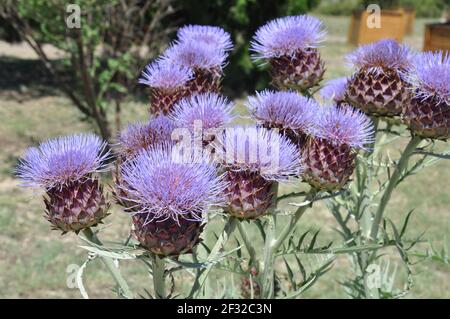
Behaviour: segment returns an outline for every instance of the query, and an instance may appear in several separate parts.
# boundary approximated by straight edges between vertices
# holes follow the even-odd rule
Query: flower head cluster
[[[321,21],[313,16],[305,15],[291,16],[276,19],[269,22],[258,29],[251,43],[251,49],[255,54],[255,59],[268,59],[283,56],[295,56],[298,51],[303,51],[309,48],[316,48],[320,42],[324,39],[326,33],[323,25]]]
[[[373,141],[374,132],[374,128],[370,118],[363,113],[348,106],[343,106],[339,108],[333,105],[327,105],[322,107],[316,118],[316,122],[312,131],[312,135],[319,138],[322,138],[337,146],[342,145],[347,145],[353,148],[364,148],[365,146]]]
[[[226,129],[223,135],[219,136],[216,145],[216,158],[221,165],[232,171],[246,171],[258,173],[267,180],[280,181],[286,180],[290,177],[297,176],[301,173],[300,159],[300,155],[297,147],[286,138],[274,131],[265,129],[260,127],[236,127]]]
[[[193,69],[201,69],[220,68],[224,67],[227,54],[222,50],[207,44],[199,42],[188,41],[173,44],[164,53],[160,60],[170,64],[174,64]]]
[[[265,90],[256,94],[256,96],[249,97],[247,106],[254,118],[261,124],[272,128],[289,129],[296,133],[300,132],[307,134],[314,120],[313,119],[319,107],[315,101],[302,96],[293,91],[279,92],[269,90]]]
[[[175,105],[170,117],[176,122],[179,127],[186,127],[190,129],[194,127],[195,121],[201,121],[202,129],[209,129],[220,128],[225,126],[232,122],[233,118],[231,111],[234,104],[224,97],[215,93],[205,93],[201,94],[197,94],[183,99]]]
[[[319,91],[319,95],[325,100],[329,101],[340,102],[344,100],[345,98],[345,93],[347,89],[348,79],[345,77],[341,77],[329,81],[325,84],[323,88]]]
[[[407,69],[410,65],[412,57],[412,52],[408,46],[400,44],[394,40],[388,39],[384,39],[377,42],[365,45],[358,48],[347,56],[347,61],[352,65],[358,69],[367,69],[367,71],[377,73],[383,73],[387,70],[401,71]]]
[[[170,142],[172,133],[175,128],[174,122],[166,116],[161,115],[145,123],[136,123],[130,125],[120,132],[118,137],[119,153],[127,158],[131,157],[138,153],[142,149],[148,148],[148,147],[164,143]]]
[[[106,166],[105,161],[109,158],[110,154],[106,149],[107,143],[101,140],[98,136],[91,134],[79,134],[55,138],[42,143],[37,147],[32,147],[27,150],[25,155],[21,160],[17,170],[17,175],[21,180],[23,186],[39,188],[43,188],[47,190],[57,187],[61,187],[70,183],[76,181],[86,178],[91,174],[105,170]]]
[[[408,74],[408,81],[412,86],[414,92],[420,99],[426,99],[430,97],[434,97],[438,100],[450,104],[450,54],[440,51],[435,53],[431,52],[422,53],[413,60],[412,70]]]
[[[161,60],[152,63],[146,66],[142,73],[139,83],[155,88],[167,90],[171,90],[179,88],[186,84],[193,76],[193,74],[190,68],[163,60]]]
[[[229,51],[233,49],[233,45],[230,34],[219,27],[214,26],[194,25],[188,25],[181,28],[177,31],[178,41],[181,43],[187,42],[196,43],[202,43],[223,51]]]
[[[124,183],[120,186],[128,196],[127,200],[135,203],[139,214],[146,214],[147,223],[153,220],[161,221],[171,218],[176,221],[182,218],[190,220],[202,220],[206,211],[212,206],[219,206],[223,204],[222,192],[226,185],[223,181],[222,176],[218,176],[214,165],[203,162],[198,158],[182,155],[179,149],[166,144],[143,150],[132,160],[125,163],[122,168],[122,176]]]

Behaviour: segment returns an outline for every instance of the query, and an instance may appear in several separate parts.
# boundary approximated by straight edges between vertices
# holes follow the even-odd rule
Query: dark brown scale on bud
[[[388,71],[380,73],[375,73],[362,69],[351,78],[348,83],[348,89],[346,95],[346,101],[355,107],[361,110],[367,114],[379,116],[395,116],[400,114],[402,109],[402,105],[408,102],[410,96],[407,83],[401,79],[397,71]]]
[[[274,86],[282,90],[291,89],[303,91],[315,86],[322,80],[325,70],[324,63],[321,59],[318,50],[314,48],[309,48],[304,50],[299,50],[293,57],[286,55],[270,59],[272,80]]]
[[[162,256],[178,256],[178,255],[191,252],[193,247],[197,245],[201,241],[200,236],[204,226],[201,221],[187,220],[181,217],[178,222],[171,218],[161,221],[157,220],[147,221],[145,215],[137,214],[133,216],[133,226],[134,224],[133,234],[141,244],[144,247],[153,253]]]
[[[86,228],[97,225],[102,219],[108,215],[107,211],[109,207],[103,194],[103,188],[95,178],[88,178],[85,180],[81,180],[69,183],[68,185],[58,186],[47,191],[44,200],[46,208],[46,217],[53,225],[55,229],[61,230],[65,233],[71,231],[78,232]]]
[[[404,122],[414,134],[426,138],[441,139],[446,140],[450,135],[450,105],[444,101],[440,100],[433,96],[431,96],[425,99],[419,98],[412,98],[409,103],[404,104],[403,109],[403,120]]]
[[[194,74],[193,78],[187,83],[187,87],[185,96],[189,96],[193,95],[197,93],[208,93],[210,92],[215,93],[219,93],[221,90],[222,72],[221,68],[212,68],[208,69],[196,68],[194,70]]]
[[[323,139],[317,138],[309,138],[302,150],[302,156],[304,168],[303,179],[311,185],[316,188],[329,191],[339,190],[347,184],[354,169],[356,154],[349,146],[344,144],[339,146],[335,146]]]
[[[229,185],[226,190],[226,195],[229,206],[227,210],[229,214],[237,218],[250,219],[256,219],[266,214],[271,205],[274,194],[273,189],[274,182],[265,180],[262,176],[255,172],[241,171],[228,171],[224,179],[229,183]]]

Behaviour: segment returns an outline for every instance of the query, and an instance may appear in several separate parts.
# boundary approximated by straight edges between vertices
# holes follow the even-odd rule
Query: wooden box
[[[416,13],[415,9],[411,8],[406,8],[402,9],[404,10],[406,17],[405,35],[410,35],[413,33],[414,29],[414,25],[416,14]]]
[[[441,50],[450,52],[450,23],[437,23],[433,24],[427,24],[425,27],[424,48],[422,49],[425,51],[432,51]]]
[[[407,24],[407,18],[404,10],[381,10],[380,28],[368,28],[367,21],[370,15],[367,11],[354,11],[352,15],[348,36],[348,42],[357,45],[362,45],[381,40],[387,38],[394,39],[399,42],[402,42]]]

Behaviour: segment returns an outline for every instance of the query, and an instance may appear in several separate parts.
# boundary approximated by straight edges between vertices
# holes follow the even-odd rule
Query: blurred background
[[[117,132],[128,123],[147,118],[148,92],[136,83],[142,68],[166,48],[175,35],[177,28],[186,24],[220,25],[232,35],[235,46],[225,70],[224,93],[236,101],[239,114],[246,115],[242,104],[246,96],[269,86],[268,72],[253,64],[248,53],[249,41],[258,27],[276,17],[306,13],[319,17],[328,29],[328,35],[320,50],[326,66],[325,80],[350,75],[352,71],[344,62],[344,56],[359,45],[385,38],[394,38],[418,50],[450,50],[450,0],[409,0],[387,1],[339,0],[287,0],[269,1],[247,0],[85,0],[81,1],[37,0],[18,1],[0,0],[0,118],[4,120],[0,126],[0,277],[0,298],[22,297],[79,298],[79,292],[66,285],[66,266],[84,262],[87,254],[77,246],[81,242],[73,235],[60,236],[57,232],[50,232],[50,226],[42,217],[44,208],[39,196],[30,191],[18,188],[13,169],[26,148],[50,137],[82,131],[95,131],[112,142]],[[449,233],[449,218],[450,198],[447,184],[450,179],[449,164],[443,161],[407,181],[399,188],[392,201],[389,217],[400,222],[411,208],[417,209],[412,228],[418,232],[426,231],[426,237],[437,247],[447,246],[446,237]],[[448,265],[430,260],[416,265],[416,284],[409,297],[428,298],[450,298],[450,273]],[[340,257],[332,271],[307,293],[306,297],[346,298],[345,292],[339,284],[349,272],[349,260]],[[303,218],[300,228],[322,229],[324,239],[336,239],[332,217],[323,206],[318,205]],[[99,272],[92,267],[87,270],[85,284],[92,297],[110,297],[112,285],[107,273]],[[112,240],[127,236],[130,225],[129,219],[114,206],[104,236]],[[145,269],[124,263],[123,267],[136,291],[141,291],[147,286]],[[366,23],[369,13],[364,9],[375,3],[381,7],[381,29],[369,29]],[[78,12],[68,4],[77,4],[80,9],[80,28],[73,14]],[[217,273],[219,279],[230,275]],[[393,157],[399,153],[392,149]]]

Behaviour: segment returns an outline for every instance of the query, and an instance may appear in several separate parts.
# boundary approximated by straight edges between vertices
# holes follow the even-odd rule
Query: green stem
[[[304,213],[311,205],[306,205],[299,207],[295,213],[291,218],[286,226],[285,226],[276,240],[273,245],[272,249],[275,253],[277,250],[282,244],[287,237],[288,237],[295,227],[298,221],[302,216]],[[312,187],[305,198],[305,201],[312,201],[317,193],[317,191],[313,188]]]
[[[213,261],[219,256],[223,249],[226,243],[235,229],[238,221],[235,217],[230,217],[225,225],[223,230],[221,234],[217,240],[208,257],[207,258],[207,262],[208,264],[201,274],[198,279],[198,289],[193,296],[197,296],[200,292],[206,281],[208,276],[214,265]]]
[[[240,222],[238,223],[237,224],[237,228],[240,234],[246,248],[248,252],[250,257],[249,260],[249,266],[256,262],[256,252],[253,246],[254,246],[250,241],[247,236],[247,234],[241,222]]]
[[[166,298],[165,275],[165,262],[164,258],[162,258],[156,255],[153,256],[152,265],[152,275],[154,288],[155,298],[158,299],[164,299]]]
[[[372,240],[376,240],[378,233],[379,226],[381,222],[385,209],[391,197],[392,193],[396,186],[404,170],[407,168],[409,159],[412,154],[421,141],[421,137],[413,136],[407,145],[400,158],[397,166],[389,181],[387,186],[383,194],[381,199],[371,227],[370,237]]]
[[[116,266],[112,258],[101,256],[102,261],[109,271],[114,279],[116,283],[119,288],[119,293],[124,297],[128,299],[133,299],[133,294],[124,278],[122,276],[120,270]],[[82,231],[85,237],[90,241],[96,244],[101,246],[102,244],[98,237],[96,235],[90,228],[87,228]]]
[[[274,270],[275,256],[278,249],[294,229],[298,221],[304,213],[311,205],[305,205],[298,208],[287,224],[278,236],[276,236],[276,215],[271,214],[271,219],[268,224],[266,235],[266,239],[264,251],[264,270],[259,279],[259,282],[262,287],[262,298],[274,298],[274,286],[275,274]],[[316,190],[312,187],[305,198],[306,201],[310,201],[316,196]]]

